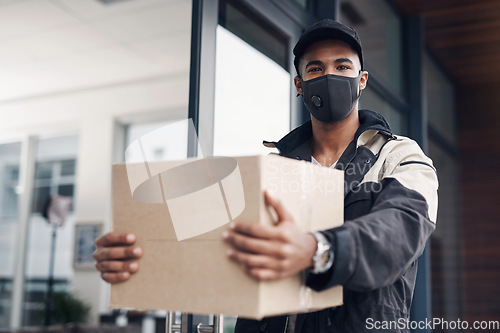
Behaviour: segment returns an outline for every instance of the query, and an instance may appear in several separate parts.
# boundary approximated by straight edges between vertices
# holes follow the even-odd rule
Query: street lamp
[[[57,232],[57,228],[64,225],[66,219],[70,212],[72,199],[71,197],[56,195],[50,197],[42,212],[43,216],[52,227],[52,232],[51,247],[49,267],[48,288],[45,303],[45,315],[44,326],[49,326],[51,323],[52,300],[54,277],[54,260]]]

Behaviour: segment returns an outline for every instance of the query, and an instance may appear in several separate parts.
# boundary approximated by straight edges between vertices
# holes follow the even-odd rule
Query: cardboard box
[[[258,156],[193,159],[171,162],[118,165],[113,165],[113,230],[123,232],[131,232],[137,234],[137,243],[144,248],[144,255],[140,262],[140,270],[127,282],[112,286],[110,307],[124,307],[148,310],[159,309],[204,314],[220,313],[258,319],[267,316],[316,310],[342,304],[342,290],[341,286],[317,293],[304,286],[302,274],[278,281],[268,282],[259,282],[247,276],[239,266],[226,257],[227,246],[221,235],[231,220],[249,223],[273,224],[273,214],[264,204],[263,191],[267,189],[273,196],[279,199],[304,231],[322,230],[341,225],[343,221],[343,173],[302,161],[298,161],[274,155]]]

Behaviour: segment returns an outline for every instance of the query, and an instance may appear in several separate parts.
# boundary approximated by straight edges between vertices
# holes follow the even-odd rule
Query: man
[[[278,142],[264,144],[277,147],[282,156],[304,160],[345,171],[344,226],[315,233],[303,233],[298,228],[284,206],[266,193],[265,200],[276,211],[279,222],[274,226],[268,226],[233,223],[223,237],[230,246],[228,257],[241,265],[248,275],[259,280],[274,280],[284,278],[305,270],[307,274],[306,285],[318,291],[337,285],[344,286],[344,305],[312,313],[265,318],[261,321],[238,319],[235,332],[369,332],[370,324],[383,321],[397,323],[393,330],[384,331],[409,332],[402,324],[408,319],[417,269],[416,263],[430,234],[434,230],[437,207],[437,177],[432,163],[412,140],[392,134],[390,127],[382,116],[372,111],[358,109],[358,100],[367,83],[368,73],[363,70],[363,57],[361,44],[357,33],[352,29],[332,20],[324,20],[315,24],[303,33],[294,49],[297,76],[294,81],[297,90],[311,114],[311,121],[294,130]],[[109,233],[97,240],[96,266],[102,273],[103,280],[113,283],[124,281],[139,268],[136,259],[143,253],[141,249],[133,246],[134,235]]]

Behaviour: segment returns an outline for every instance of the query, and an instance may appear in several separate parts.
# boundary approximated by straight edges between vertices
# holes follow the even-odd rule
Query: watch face
[[[321,255],[321,260],[323,265],[324,265],[329,261],[330,257],[330,252],[331,251],[327,250]]]
[[[313,273],[317,274],[326,272],[333,264],[333,252],[330,245],[328,241],[322,234],[318,233],[313,233],[313,235],[317,241],[317,250],[315,255],[313,258],[314,262],[314,266]]]

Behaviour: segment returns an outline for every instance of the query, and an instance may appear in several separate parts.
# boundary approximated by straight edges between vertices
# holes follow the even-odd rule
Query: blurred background
[[[422,259],[412,315],[415,320],[440,317],[449,320],[500,320],[500,254],[498,217],[500,150],[499,124],[500,86],[500,0],[0,0],[0,331],[78,322],[96,329],[106,324],[141,332],[164,332],[167,313],[108,309],[109,286],[101,282],[92,258],[95,237],[111,229],[111,164],[124,162],[125,147],[137,138],[170,122],[192,118],[205,155],[243,155],[268,153],[261,140],[277,140],[310,117],[292,85],[294,73],[291,50],[304,29],[319,19],[332,18],[354,27],[361,36],[369,78],[368,87],[362,95],[360,107],[374,110],[385,115],[395,132],[416,139],[434,161],[440,178],[438,224]],[[187,128],[174,126],[171,133],[145,148],[161,160],[191,155]],[[63,225],[52,225],[44,215],[50,198],[57,195],[72,198],[70,211]],[[234,318],[225,318],[224,331],[231,332]],[[46,317],[48,294],[52,300],[52,315]],[[211,319],[195,316],[191,321],[211,323]],[[172,151],[171,141],[186,149]],[[183,320],[179,313],[170,318],[177,323]]]

